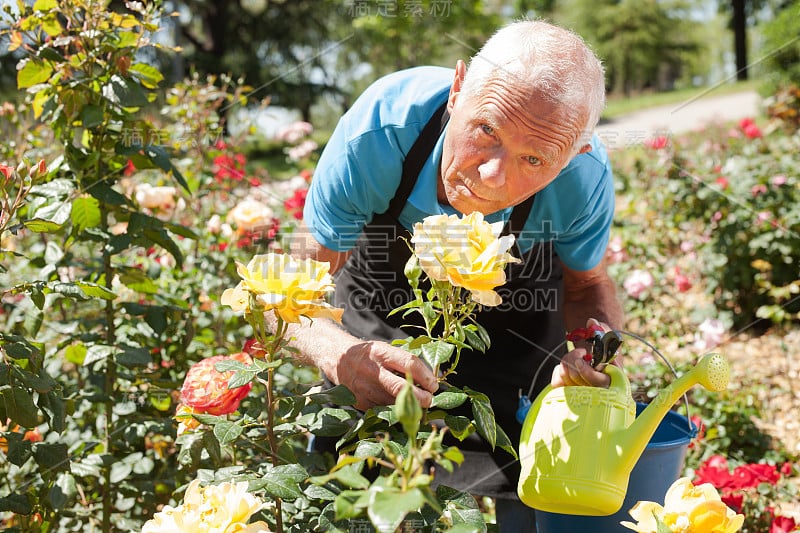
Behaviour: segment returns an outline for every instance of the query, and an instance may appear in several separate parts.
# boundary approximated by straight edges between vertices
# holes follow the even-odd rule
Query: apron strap
[[[419,174],[446,126],[450,116],[447,110],[447,102],[444,102],[434,113],[407,154],[403,164],[401,182],[388,208],[388,212],[397,221],[413,189]]]

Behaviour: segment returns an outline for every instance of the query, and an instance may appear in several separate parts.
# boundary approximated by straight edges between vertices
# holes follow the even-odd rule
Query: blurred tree
[[[764,46],[769,52],[764,61],[767,80],[763,90],[764,94],[771,95],[782,85],[793,84],[800,86],[800,0],[789,1],[773,20],[764,25],[762,30],[764,37]]]
[[[699,23],[692,16],[693,2],[688,0],[562,0],[555,2],[541,0],[537,2],[524,2],[548,8],[547,15],[556,22],[572,29],[585,38],[594,48],[606,65],[608,87],[612,93],[627,94],[647,88],[658,90],[672,89],[689,58],[698,55],[702,46],[697,28]]]

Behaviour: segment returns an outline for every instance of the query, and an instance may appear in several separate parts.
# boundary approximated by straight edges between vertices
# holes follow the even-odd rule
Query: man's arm
[[[624,318],[622,308],[617,298],[615,284],[606,271],[605,265],[602,261],[597,267],[586,271],[575,271],[563,265],[564,279],[564,320],[568,331],[591,324],[593,320],[599,323],[605,330],[622,328]],[[578,346],[574,350],[565,355],[561,364],[554,371],[552,382],[553,386],[568,385],[608,386],[610,379],[607,374],[596,371],[582,359],[587,352],[585,347]],[[620,366],[621,361],[619,357],[614,362]]]
[[[424,407],[428,407],[438,386],[436,378],[423,360],[401,349],[384,342],[361,340],[351,335],[334,322],[326,319],[302,320],[302,324],[290,327],[289,334],[293,338],[292,345],[299,350],[298,359],[302,362],[315,365],[334,383],[344,385],[353,392],[357,399],[356,407],[363,409],[376,405],[391,405],[405,384],[405,373],[410,373],[415,383],[414,393]],[[338,252],[322,245],[315,239],[305,225],[301,224],[293,233],[291,252],[296,257],[329,262],[332,273],[342,267],[349,256],[349,252]]]

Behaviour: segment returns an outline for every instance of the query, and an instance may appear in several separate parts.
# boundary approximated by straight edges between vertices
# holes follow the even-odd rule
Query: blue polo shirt
[[[371,85],[342,117],[322,153],[305,203],[304,220],[317,242],[334,251],[347,251],[353,247],[363,227],[377,214],[385,212],[400,183],[404,158],[436,109],[446,101],[454,76],[454,70],[438,67],[416,67],[385,76]],[[614,211],[614,192],[612,172],[605,148],[595,135],[591,151],[574,157],[554,181],[536,194],[530,214],[518,241],[521,253],[527,252],[536,242],[552,241],[560,258],[569,269],[583,271],[597,266],[605,253]],[[399,219],[400,224],[409,230],[427,215],[460,214],[450,206],[440,204],[437,199],[438,169],[442,158],[443,132],[420,174]],[[509,219],[512,207],[484,217],[491,222]]]

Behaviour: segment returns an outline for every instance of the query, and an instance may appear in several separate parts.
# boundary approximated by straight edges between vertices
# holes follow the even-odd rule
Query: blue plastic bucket
[[[559,514],[540,511],[536,511],[537,533],[619,533],[632,531],[620,525],[620,521],[633,521],[628,512],[638,501],[651,501],[663,504],[666,492],[673,482],[681,476],[689,443],[696,432],[694,425],[690,431],[688,418],[670,410],[662,420],[631,473],[626,497],[620,510],[613,515],[596,517]],[[637,415],[647,406],[643,404],[637,404]]]

